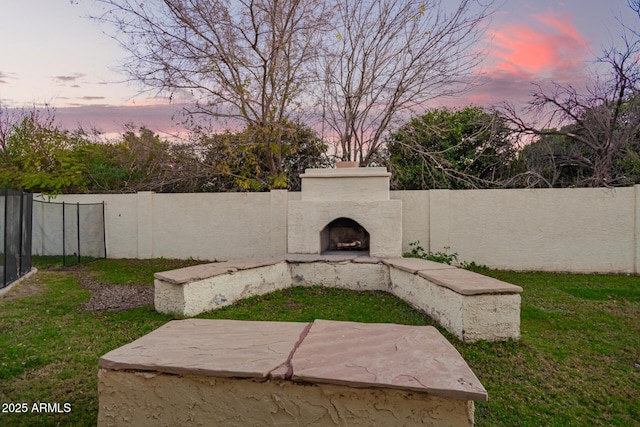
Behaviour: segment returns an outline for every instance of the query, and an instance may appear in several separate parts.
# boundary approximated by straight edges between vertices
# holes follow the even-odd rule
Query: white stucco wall
[[[219,260],[277,254],[286,252],[286,226],[288,194],[285,190],[269,193],[216,193],[162,194],[147,192],[131,194],[77,195],[61,195],[52,200],[58,203],[88,203],[105,202],[105,221],[107,253],[110,258],[151,258],[156,257]],[[61,247],[60,217],[56,215],[47,217],[36,205],[34,211],[34,254],[62,254],[54,252]]]
[[[640,272],[640,186],[610,189],[464,190],[400,191],[390,192],[391,202],[402,201],[402,252],[409,251],[409,242],[418,240],[426,250],[437,251],[449,246],[449,252],[457,252],[460,259],[503,269],[590,272]],[[269,193],[227,193],[171,194],[144,193],[120,195],[59,195],[54,201],[89,203],[105,201],[107,252],[109,257],[124,258],[172,257],[217,260],[284,254],[293,240],[287,231],[292,212],[290,208],[301,200],[301,194],[280,190]],[[43,254],[59,239],[54,218],[46,218],[34,207],[34,253]],[[362,223],[367,223],[367,216],[376,213],[363,211],[357,214]],[[310,213],[297,219],[303,223],[315,214]]]
[[[430,233],[429,214],[430,200],[430,191],[390,191],[390,200],[400,200],[402,203],[402,252],[405,253],[411,250],[410,242],[419,241],[423,247],[429,246]]]
[[[449,205],[440,207],[439,215],[447,215],[447,220],[432,216],[430,224],[442,224],[440,232],[431,236],[431,250],[439,250],[447,246],[459,254],[459,258],[502,269],[519,269],[586,272],[596,271],[611,272],[636,272],[635,252],[638,238],[636,229],[637,217],[635,206],[636,187],[611,189],[559,189],[511,190],[449,191]]]
[[[192,258],[211,260],[222,260],[233,258],[251,257],[271,254],[272,225],[276,226],[274,232],[276,239],[278,232],[282,233],[271,220],[271,193],[195,193],[191,194],[153,194],[153,212],[152,225],[153,251],[151,256],[161,256],[171,258]]]

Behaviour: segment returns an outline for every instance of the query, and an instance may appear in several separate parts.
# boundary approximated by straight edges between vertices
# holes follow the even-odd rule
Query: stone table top
[[[266,378],[273,371],[287,362],[308,323],[193,319],[171,321],[158,329],[124,346],[105,354],[99,361],[99,366],[106,369],[123,370],[139,370],[188,375],[253,378]]]
[[[172,374],[223,377],[289,379],[299,382],[336,384],[361,388],[390,388],[422,392],[459,400],[487,401],[487,392],[454,347],[434,327],[387,324],[371,324],[318,320],[312,323],[188,319],[171,322],[133,342],[106,354],[98,362],[103,369],[152,371]]]
[[[316,320],[292,358],[293,380],[344,385],[352,387],[383,387],[424,392],[435,395],[462,400],[487,401],[487,392],[455,348],[433,326],[413,326],[393,324],[373,324]]]

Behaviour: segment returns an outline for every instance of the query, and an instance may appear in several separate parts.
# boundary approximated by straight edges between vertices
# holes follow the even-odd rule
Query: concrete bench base
[[[474,403],[432,396],[424,393],[406,392],[390,389],[361,389],[325,384],[311,386],[295,384],[287,381],[269,381],[264,383],[248,380],[186,376],[128,371],[100,370],[99,378],[101,390],[99,426],[216,426],[339,426],[403,426],[407,425],[436,426],[473,426]]]
[[[172,322],[130,344],[108,353],[100,359],[98,426],[155,426],[159,425],[272,426],[395,426],[414,425],[437,426],[472,426],[474,422],[474,401],[487,401],[487,392],[453,346],[434,327],[323,321],[302,323],[188,319]]]
[[[463,341],[520,339],[520,295],[522,288],[504,282],[451,266],[420,259],[402,258],[378,259],[347,254],[343,255],[307,255],[291,254],[281,257],[241,260],[201,265],[155,274],[155,309],[160,312],[192,316],[228,305],[250,296],[259,295],[294,286],[309,286],[318,285],[356,290],[380,290],[390,292],[427,314],[448,331]]]

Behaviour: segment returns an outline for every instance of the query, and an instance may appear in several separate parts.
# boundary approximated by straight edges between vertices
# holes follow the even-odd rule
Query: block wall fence
[[[393,191],[390,199],[402,201],[402,237],[403,251],[410,250],[409,242],[419,241],[425,250],[457,252],[460,261],[470,261],[501,269],[580,272],[640,273],[640,184],[633,187],[612,188]],[[105,218],[107,253],[110,258],[189,258],[218,261],[239,258],[279,255],[287,252],[287,222],[289,201],[300,200],[301,193],[275,190],[268,193],[216,193],[164,194],[149,192],[130,194],[63,195],[55,198],[55,202],[84,203],[105,202]],[[42,235],[34,236],[33,251],[34,255],[55,255],[50,248],[57,247],[55,226],[34,206],[33,227],[43,230]]]

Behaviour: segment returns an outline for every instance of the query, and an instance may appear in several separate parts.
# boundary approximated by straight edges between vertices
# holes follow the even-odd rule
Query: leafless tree
[[[165,0],[154,2],[138,0],[98,0],[109,7],[108,12],[97,19],[116,25],[118,32],[115,36],[131,55],[124,68],[133,79],[173,95],[177,93],[189,93],[198,100],[196,107],[188,113],[203,113],[210,116],[239,119],[250,128],[260,130],[258,141],[263,147],[265,164],[273,177],[283,176],[282,155],[282,131],[280,127],[299,100],[309,76],[307,66],[310,58],[315,56],[319,31],[326,28],[326,20],[330,15],[325,9],[325,4],[316,0]]]
[[[416,0],[351,0],[337,3],[332,31],[325,35],[325,51],[318,67],[322,89],[320,93],[324,123],[339,139],[339,155],[345,161],[357,161],[362,165],[368,165],[382,143],[386,132],[397,119],[407,120],[410,112],[427,109],[427,102],[439,97],[457,94],[466,89],[481,59],[481,52],[475,48],[482,34],[482,24],[490,13],[493,1],[461,0],[452,6],[453,2]]]
[[[582,91],[572,86],[554,83],[551,90],[539,86],[533,97],[525,114],[519,114],[512,105],[505,106],[505,113],[520,132],[540,137],[559,136],[574,144],[569,153],[562,153],[563,160],[552,152],[547,153],[547,157],[552,156],[552,164],[578,166],[588,171],[588,175],[578,179],[575,185],[590,186],[628,185],[635,181],[619,167],[627,153],[637,158],[640,165],[638,153],[638,140],[640,129],[640,64],[638,60],[640,53],[640,34],[623,25],[624,29],[619,43],[605,50],[598,61],[607,71],[596,76]],[[629,5],[640,13],[640,1],[630,0]],[[526,115],[534,117],[537,123],[524,119]]]

